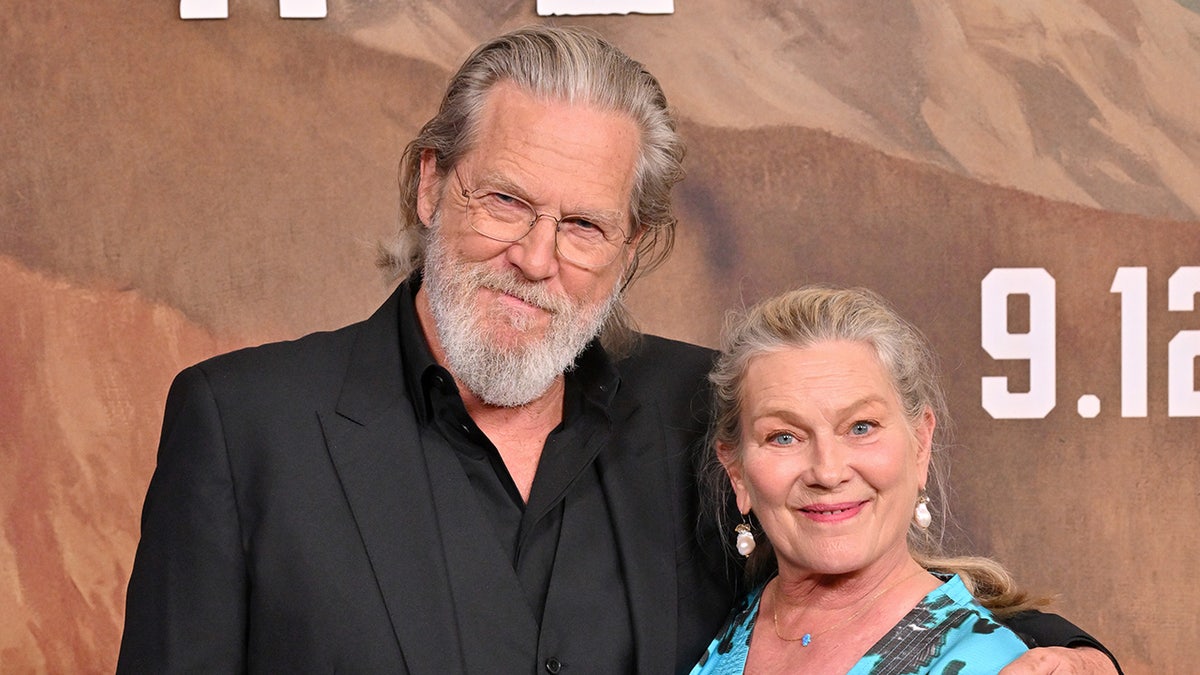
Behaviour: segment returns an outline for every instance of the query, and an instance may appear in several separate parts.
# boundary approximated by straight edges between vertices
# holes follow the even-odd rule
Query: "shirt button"
[[[551,657],[545,661],[545,670],[553,675],[555,675],[560,672],[562,668],[561,662],[557,658]]]

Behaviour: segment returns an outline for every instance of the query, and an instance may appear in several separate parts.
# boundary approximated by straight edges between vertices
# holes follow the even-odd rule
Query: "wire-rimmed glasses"
[[[475,232],[494,240],[509,243],[518,241],[527,235],[541,218],[550,218],[555,226],[555,240],[557,253],[567,261],[585,268],[596,268],[606,266],[615,260],[628,238],[620,226],[601,217],[570,214],[557,218],[549,214],[537,212],[530,204],[521,198],[488,188],[469,189],[455,168],[455,174],[466,202],[467,223]]]

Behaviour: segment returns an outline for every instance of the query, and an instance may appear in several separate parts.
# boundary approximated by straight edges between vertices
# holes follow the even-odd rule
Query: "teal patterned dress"
[[[977,603],[956,575],[931,592],[865,654],[847,675],[899,675],[920,674],[955,675],[982,674],[993,675],[1028,649],[1017,635],[997,621],[991,612]],[[710,645],[691,675],[739,675],[743,673],[764,586],[760,586],[737,604],[728,623]]]

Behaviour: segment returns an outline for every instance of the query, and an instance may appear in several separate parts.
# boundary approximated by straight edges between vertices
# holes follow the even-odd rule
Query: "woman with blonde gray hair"
[[[1042,604],[1016,588],[1009,574],[996,561],[975,557],[948,557],[940,551],[938,532],[946,514],[939,437],[947,419],[944,398],[936,380],[934,359],[921,333],[896,314],[882,298],[868,291],[808,286],[759,303],[731,325],[713,372],[714,423],[709,466],[714,510],[734,499],[744,520],[734,528],[738,552],[746,557],[752,591],[739,603],[693,673],[995,673],[1027,649],[1020,638],[996,619]]]

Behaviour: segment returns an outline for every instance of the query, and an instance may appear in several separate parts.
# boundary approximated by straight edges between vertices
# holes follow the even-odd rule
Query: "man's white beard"
[[[479,399],[493,406],[515,407],[527,404],[548,391],[558,377],[572,368],[576,357],[599,332],[620,298],[619,284],[615,283],[608,297],[601,303],[590,305],[551,293],[544,284],[526,281],[516,270],[497,270],[485,262],[469,262],[457,259],[444,243],[436,215],[429,234],[424,266],[424,287],[431,306],[437,332],[450,372]],[[529,316],[497,306],[483,315],[476,309],[477,292],[481,287],[511,295],[550,313],[550,321],[541,339],[528,335],[532,328]],[[498,331],[523,334],[524,340],[511,345],[511,338],[499,339]]]

